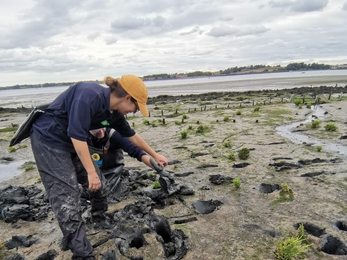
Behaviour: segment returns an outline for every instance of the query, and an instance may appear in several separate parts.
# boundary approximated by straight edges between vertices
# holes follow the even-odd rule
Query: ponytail
[[[119,82],[114,78],[110,76],[106,76],[104,79],[104,83],[111,89],[111,93],[112,92],[118,97],[124,97],[129,94],[124,90]]]

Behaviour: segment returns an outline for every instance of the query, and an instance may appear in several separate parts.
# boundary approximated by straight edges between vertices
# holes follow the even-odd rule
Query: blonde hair
[[[112,91],[117,97],[122,98],[120,97],[124,97],[129,94],[123,89],[121,85],[118,81],[118,80],[110,76],[106,76],[104,79],[104,83],[111,89],[111,93]]]

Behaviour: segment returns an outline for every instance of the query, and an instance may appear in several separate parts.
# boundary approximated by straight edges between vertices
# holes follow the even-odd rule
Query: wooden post
[[[163,118],[162,123],[163,121],[163,125],[165,125],[165,118]]]
[[[161,110],[161,113],[163,117],[164,115],[163,110]]]

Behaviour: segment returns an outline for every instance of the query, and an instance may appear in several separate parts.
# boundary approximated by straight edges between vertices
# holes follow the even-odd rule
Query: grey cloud
[[[100,36],[100,32],[95,32],[88,34],[87,37],[88,40],[93,41],[98,37]]]
[[[65,30],[66,27],[71,26],[71,23],[74,9],[78,8],[81,3],[77,0],[67,1],[66,0],[60,1],[54,1],[38,0],[36,5],[30,10],[26,16],[18,17],[23,20],[20,27],[14,28],[6,35],[3,35],[2,39],[0,42],[0,47],[5,48],[27,48],[31,46],[45,46],[47,40],[53,36]]]
[[[238,28],[225,25],[221,25],[217,27],[213,27],[207,34],[207,35],[215,37],[220,37],[233,35],[239,37],[239,36],[254,35],[265,33],[265,32],[270,30],[270,29],[264,26],[259,26],[253,27],[249,26],[239,27]]]
[[[119,40],[115,37],[117,36],[111,35],[107,35],[109,36],[104,37],[104,40],[107,45],[110,45],[115,43]]]
[[[130,17],[122,17],[115,20],[111,23],[111,28],[115,30],[116,31],[124,31],[136,29],[139,29],[147,25],[151,24],[151,20],[147,18],[137,18],[132,16]]]
[[[197,26],[201,27],[204,25],[213,23],[217,21],[229,22],[234,19],[230,12],[226,11],[230,7],[230,3],[226,1],[222,4],[216,4],[209,1],[202,0],[193,2],[182,0],[177,3],[170,2],[170,4],[164,2],[166,1],[154,1],[153,3],[148,1],[141,2],[137,8],[130,3],[136,10],[140,10],[141,16],[137,16],[137,12],[133,12],[133,16],[119,17],[111,21],[111,32],[120,34],[125,37],[129,38],[138,37],[145,37],[149,35],[157,35],[161,33],[168,33],[175,31],[184,30],[183,35],[194,33],[202,34],[204,30],[196,31],[190,31],[186,28],[194,28]],[[158,5],[158,10],[152,11],[153,6],[155,6]],[[152,15],[154,14],[158,15],[155,17]],[[149,15],[142,15],[146,13]]]
[[[313,0],[315,1],[309,0],[297,0],[292,7],[293,10],[295,11],[302,12],[306,12],[319,11],[323,9],[327,6],[328,2],[328,0]]]
[[[255,35],[264,33],[270,30],[270,29],[264,26],[257,26],[255,27],[246,27],[241,30],[237,33],[235,34],[238,36]]]
[[[213,27],[207,34],[207,35],[215,37],[220,37],[232,35],[238,32],[238,30],[229,26],[223,25],[221,25],[217,27]]]
[[[270,6],[275,8],[279,8],[291,6],[293,3],[292,1],[284,0],[271,0],[269,3]]]
[[[185,32],[184,32],[179,35],[187,35],[197,33],[200,35],[205,31],[201,30],[199,26],[195,26],[192,30]]]
[[[221,17],[220,20],[223,21],[232,21],[234,18],[230,15],[225,15]]]
[[[111,24],[111,26],[114,30],[119,31],[125,31],[129,30],[140,29],[144,27],[152,27],[150,26],[158,27],[162,27],[165,23],[165,18],[161,16],[157,16],[153,19],[147,18],[125,17],[124,17],[114,20]]]
[[[163,17],[159,15],[160,16],[155,17],[153,20],[153,22],[154,26],[158,27],[162,27],[165,23],[166,19]]]
[[[293,1],[283,0],[272,0],[269,2],[269,6],[275,8],[288,8],[293,11],[300,12],[308,12],[319,11],[323,9],[327,6],[328,2],[328,0],[313,0],[315,1],[309,0],[297,0]]]

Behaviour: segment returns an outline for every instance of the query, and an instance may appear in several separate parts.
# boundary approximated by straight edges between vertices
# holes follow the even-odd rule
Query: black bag
[[[31,131],[32,125],[37,118],[45,112],[45,111],[35,107],[28,115],[23,122],[16,131],[10,142],[10,146],[13,146],[21,142],[29,137]]]

